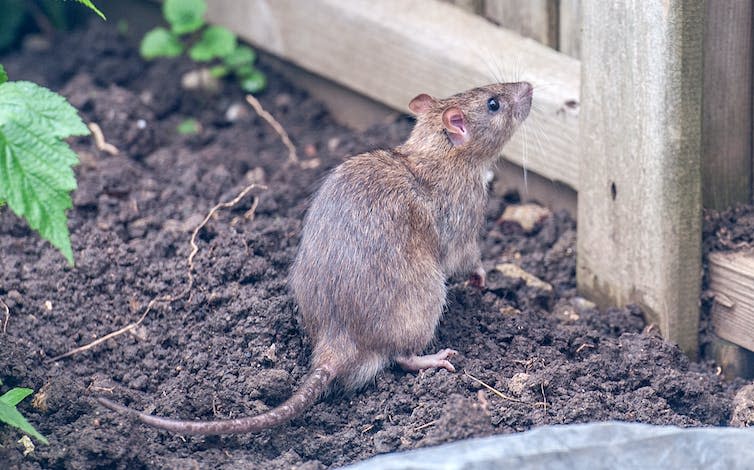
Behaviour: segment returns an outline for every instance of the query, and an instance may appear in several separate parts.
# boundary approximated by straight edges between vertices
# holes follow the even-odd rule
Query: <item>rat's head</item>
[[[515,130],[527,117],[531,107],[533,88],[528,82],[494,84],[475,88],[441,100],[436,99],[426,94],[419,95],[410,102],[409,107],[417,116],[417,127],[426,126],[435,131],[444,131],[449,145],[479,158],[497,157],[504,144],[509,140]]]

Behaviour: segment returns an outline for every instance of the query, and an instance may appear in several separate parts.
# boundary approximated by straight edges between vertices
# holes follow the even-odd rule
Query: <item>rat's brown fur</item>
[[[221,434],[257,431],[284,423],[303,412],[335,381],[348,390],[355,390],[372,380],[377,372],[394,360],[407,369],[438,367],[454,370],[446,358],[455,352],[448,349],[434,356],[417,356],[431,341],[445,305],[447,277],[461,273],[474,273],[484,282],[477,239],[483,220],[487,197],[485,177],[505,144],[530,111],[532,86],[523,82],[479,87],[439,101],[424,94],[411,101],[410,108],[417,113],[417,122],[407,142],[395,149],[373,151],[353,157],[336,168],[323,183],[306,215],[299,250],[290,272],[289,283],[300,310],[305,328],[314,343],[312,370],[297,392],[282,405],[258,416],[209,422],[172,420],[140,413],[101,398],[100,403],[119,412],[134,414],[146,424],[184,434]],[[487,106],[491,97],[497,99],[501,108],[494,113]]]

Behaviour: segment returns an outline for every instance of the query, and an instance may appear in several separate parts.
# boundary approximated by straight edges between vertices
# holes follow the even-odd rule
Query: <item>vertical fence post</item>
[[[602,305],[635,303],[641,306],[651,322],[657,323],[662,333],[694,358],[697,354],[701,265],[701,126],[703,67],[704,2],[700,0],[669,0],[658,2],[605,0],[582,2],[582,70],[580,144],[580,178],[578,200],[578,253],[577,274],[579,290]]]

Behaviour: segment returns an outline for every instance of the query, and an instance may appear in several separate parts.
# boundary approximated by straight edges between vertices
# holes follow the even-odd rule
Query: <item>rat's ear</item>
[[[419,95],[412,99],[408,106],[411,111],[416,115],[422,114],[428,111],[433,106],[436,104],[436,100],[429,95],[424,93]]]
[[[466,125],[466,120],[460,108],[456,107],[450,107],[443,112],[442,119],[444,127],[450,139],[454,146],[458,146],[463,144],[468,140],[469,136]]]

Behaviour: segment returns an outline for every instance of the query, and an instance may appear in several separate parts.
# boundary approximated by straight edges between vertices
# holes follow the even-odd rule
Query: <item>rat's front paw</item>
[[[480,289],[484,289],[486,285],[486,272],[483,267],[479,266],[469,277],[468,284],[472,286]]]

